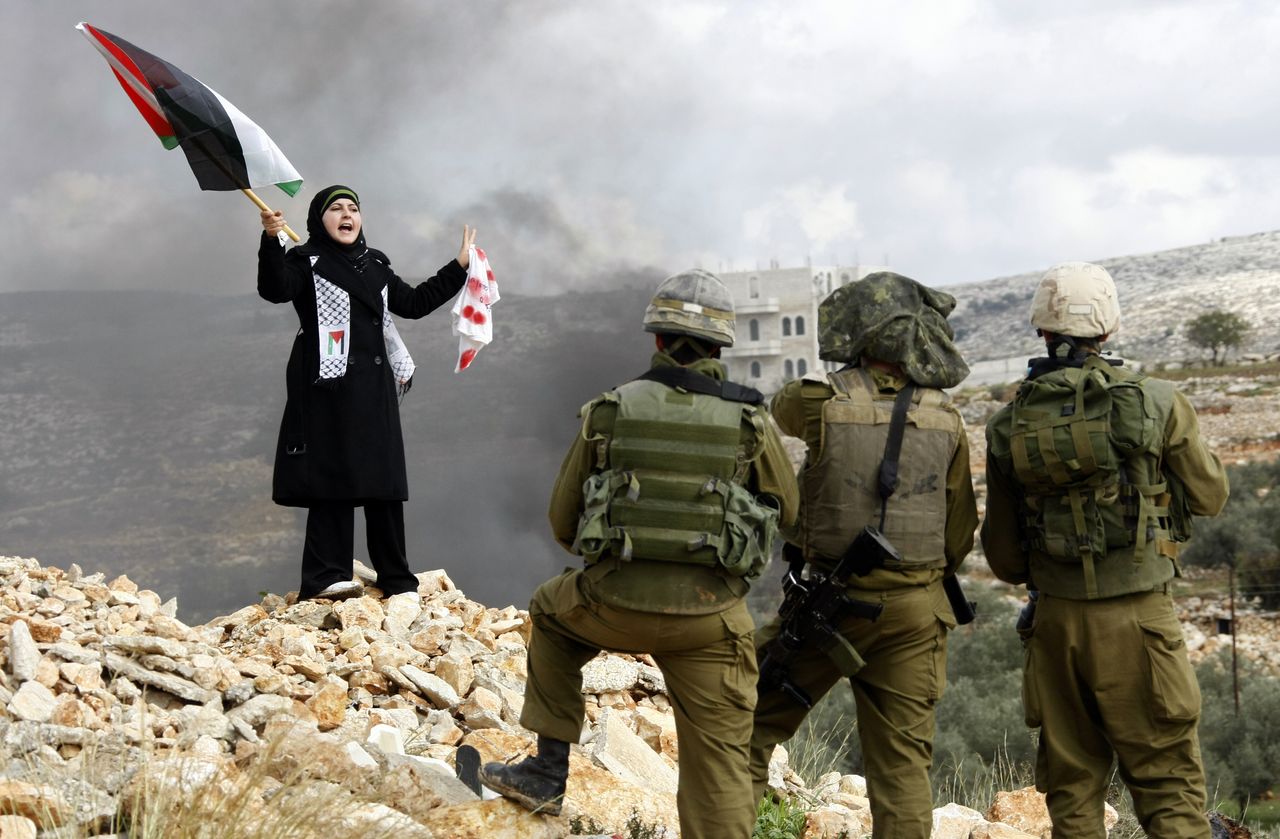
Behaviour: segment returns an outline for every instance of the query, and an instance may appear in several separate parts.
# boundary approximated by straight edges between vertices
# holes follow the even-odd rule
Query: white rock
[[[932,824],[932,839],[968,839],[974,828],[986,823],[986,819],[979,812],[955,803],[951,803],[943,807],[937,808],[933,811]]]
[[[37,839],[37,827],[35,823],[23,816],[17,815],[0,815],[0,839]]]
[[[620,778],[649,789],[674,795],[677,790],[677,775],[654,750],[632,731],[622,716],[611,708],[602,712],[599,722],[599,732],[592,744],[591,753],[596,762]]]
[[[638,681],[640,665],[636,662],[627,660],[611,654],[604,654],[588,662],[582,669],[583,681],[582,693],[598,694],[606,692],[630,690]]]
[[[41,723],[48,721],[52,715],[56,704],[56,697],[50,689],[35,681],[26,681],[14,694],[8,705],[9,713],[18,719]]]
[[[421,601],[416,591],[397,594],[387,599],[385,607],[386,616],[383,627],[386,632],[396,637],[407,635],[410,627],[422,611]]]
[[[400,672],[414,684],[424,696],[439,708],[446,709],[456,706],[461,699],[449,684],[439,677],[424,671],[408,663],[399,668]]]
[[[41,654],[30,634],[30,630],[25,621],[19,620],[14,622],[10,629],[8,654],[10,670],[16,681],[21,683],[35,678],[37,666],[41,658]]]
[[[384,724],[377,724],[372,727],[366,741],[376,746],[384,753],[401,755],[405,754],[404,750],[403,735],[397,727]]]
[[[280,714],[293,714],[293,700],[287,697],[270,694],[261,694],[253,697],[241,705],[227,712],[226,716],[233,720],[239,720],[252,727],[256,728],[264,724],[273,716]]]
[[[355,766],[362,768],[371,768],[376,769],[379,765],[375,759],[357,743],[353,742],[347,742],[344,747],[347,754]]]
[[[456,773],[454,768],[444,761],[436,758],[418,755],[409,755],[407,758],[433,772],[450,777],[456,777]]]
[[[864,777],[856,775],[846,775],[840,778],[838,786],[839,792],[857,797],[866,798],[868,797],[866,781]]]

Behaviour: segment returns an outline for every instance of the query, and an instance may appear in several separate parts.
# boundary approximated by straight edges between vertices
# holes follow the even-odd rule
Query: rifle
[[[790,679],[790,665],[801,652],[815,648],[846,659],[850,675],[865,664],[854,648],[839,634],[839,623],[848,615],[875,621],[883,610],[883,604],[851,599],[845,592],[851,576],[863,576],[883,563],[885,551],[897,557],[896,550],[875,527],[866,526],[831,570],[825,573],[811,566],[807,577],[802,576],[803,560],[789,543],[783,550],[790,555],[791,565],[783,583],[784,598],[778,612],[780,625],[778,635],[765,646],[758,683],[758,695],[779,689],[807,709],[813,706],[813,698]]]
[[[1028,602],[1021,608],[1014,628],[1026,639],[1027,635],[1033,627],[1039,598],[1039,590],[1028,589]]]
[[[977,605],[975,601],[967,599],[958,578],[954,573],[943,578],[943,587],[958,625],[966,625],[972,622],[976,617],[976,609]]]

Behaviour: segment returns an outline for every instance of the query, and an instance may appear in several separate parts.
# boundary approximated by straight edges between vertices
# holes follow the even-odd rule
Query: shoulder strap
[[[872,404],[874,397],[874,390],[865,372],[859,368],[846,368],[827,374],[827,382],[832,388],[836,395],[860,404]]]
[[[908,383],[896,396],[886,442],[885,450],[879,473],[878,486],[882,503],[880,529],[884,528],[888,500],[896,490],[898,482],[898,463],[906,422],[906,418],[915,390],[914,384]]]
[[[654,367],[635,380],[653,381],[672,387],[677,387],[691,392],[718,397],[728,401],[760,406],[765,401],[762,393],[756,389],[729,381],[719,381],[713,378],[682,367]]]

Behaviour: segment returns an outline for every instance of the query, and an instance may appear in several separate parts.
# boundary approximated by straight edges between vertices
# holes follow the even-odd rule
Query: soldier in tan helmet
[[[760,392],[729,382],[718,355],[735,340],[733,299],[719,278],[695,269],[666,279],[645,312],[643,327],[657,337],[651,369],[636,380],[601,395],[582,408],[582,427],[564,460],[552,494],[549,515],[554,536],[566,550],[583,557],[585,568],[569,570],[538,588],[529,607],[533,625],[528,654],[528,678],[520,724],[538,734],[538,754],[513,765],[490,763],[480,771],[480,782],[538,812],[559,813],[568,773],[569,744],[578,741],[584,717],[581,668],[602,649],[651,654],[662,672],[675,714],[680,753],[678,804],[683,839],[749,839],[755,821],[748,758],[757,671],[745,595],[768,561],[776,529],[794,522],[798,495],[790,462],[766,415]]]
[[[1101,355],[1101,345],[1121,324],[1115,284],[1105,268],[1084,262],[1056,265],[1044,275],[1031,303],[1031,323],[1046,341],[1047,357],[1033,360],[1013,402],[994,415],[987,425],[987,509],[980,536],[989,564],[999,579],[1029,587],[1033,621],[1019,621],[1025,644],[1024,703],[1027,726],[1040,728],[1035,784],[1046,795],[1055,839],[1104,838],[1104,797],[1114,760],[1131,794],[1138,819],[1149,837],[1209,837],[1204,776],[1196,730],[1202,701],[1169,592],[1170,580],[1179,574],[1178,545],[1190,536],[1190,515],[1217,515],[1228,498],[1228,482],[1220,462],[1200,438],[1195,410],[1169,382],[1140,375]]]

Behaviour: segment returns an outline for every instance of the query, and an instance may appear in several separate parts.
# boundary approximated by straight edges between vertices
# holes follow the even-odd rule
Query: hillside
[[[284,368],[297,323],[292,309],[249,297],[116,293],[16,293],[0,297],[0,500],[0,545],[13,554],[36,554],[62,564],[85,560],[132,575],[147,585],[181,594],[194,619],[242,604],[260,591],[296,588],[303,513],[270,502],[271,459],[284,398]],[[563,450],[578,428],[577,409],[593,395],[645,370],[652,347],[637,327],[646,294],[624,287],[615,291],[562,298],[505,298],[496,311],[497,340],[463,376],[452,373],[456,348],[445,311],[401,329],[420,369],[401,409],[408,453],[411,497],[407,524],[411,561],[420,568],[453,556],[468,558],[452,572],[487,598],[516,601],[563,563],[563,552],[544,537],[546,496]]]
[[[1280,231],[1220,239],[1210,243],[1157,252],[1104,259],[1089,259],[1106,267],[1116,280],[1123,314],[1121,329],[1110,347],[1121,355],[1145,361],[1200,358],[1202,352],[1186,343],[1181,330],[1184,323],[1202,312],[1217,309],[1231,310],[1247,318],[1255,329],[1240,350],[1245,353],[1272,354],[1280,351]],[[1031,299],[1042,270],[948,288],[959,300],[951,319],[962,351],[970,362],[1035,355],[1040,347],[1027,319]]]
[[[201,621],[265,592],[296,588],[303,518],[298,510],[277,507],[269,501],[271,462],[284,394],[284,366],[297,324],[291,307],[269,305],[254,297],[128,292],[31,292],[0,296],[0,550],[64,565],[88,561],[180,596],[186,619]],[[401,405],[411,482],[407,521],[411,565],[416,568],[445,565],[464,588],[486,601],[523,602],[533,586],[572,559],[547,538],[545,503],[561,455],[577,429],[576,411],[589,397],[644,370],[652,345],[638,324],[656,276],[622,276],[611,290],[550,297],[507,296],[495,311],[496,341],[464,375],[452,374],[455,344],[442,311],[401,330],[420,367],[414,388]],[[1266,233],[1175,250],[1103,261],[1116,274],[1126,315],[1118,347],[1139,359],[1176,358],[1191,352],[1178,337],[1182,322],[1207,308],[1250,302],[1245,315],[1257,325],[1245,350],[1271,353],[1280,341],[1280,233]],[[1037,273],[950,288],[960,301],[953,320],[969,359],[1023,359],[1036,351],[1035,337],[1023,325]],[[1211,440],[1241,457],[1275,448],[1276,399],[1272,382],[1254,386],[1226,380],[1191,386]],[[968,419],[978,427],[981,409]]]

